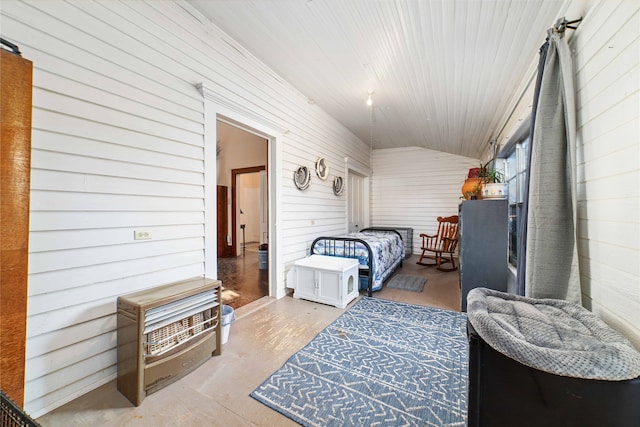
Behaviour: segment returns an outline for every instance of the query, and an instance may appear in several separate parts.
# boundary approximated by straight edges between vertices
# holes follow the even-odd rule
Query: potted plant
[[[474,200],[482,198],[482,182],[474,182],[470,184],[467,184],[467,188],[463,187],[463,198],[467,200]]]
[[[485,198],[502,199],[507,198],[508,192],[508,184],[504,181],[506,181],[504,173],[494,168],[488,169],[485,168],[481,173],[483,181],[482,192],[482,197]]]
[[[463,185],[461,190],[463,197],[467,200],[473,199],[477,199],[481,198],[482,194],[481,193],[483,182],[482,173],[483,175],[483,164],[478,168],[470,168],[467,177]]]

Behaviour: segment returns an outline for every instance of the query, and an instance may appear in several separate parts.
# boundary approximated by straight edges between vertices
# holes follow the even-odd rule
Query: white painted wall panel
[[[368,166],[368,147],[231,39],[183,2],[39,1],[6,0],[1,8],[3,37],[19,45],[24,56],[34,62],[34,89],[29,299],[25,409],[36,417],[115,377],[115,303],[118,295],[205,273],[205,213],[204,100],[196,85],[202,82],[228,104],[252,113],[250,119],[265,119],[281,131],[273,179],[280,184],[273,196],[278,199],[279,231],[284,244],[276,263],[281,266],[306,255],[310,241],[321,234],[336,234],[345,228],[345,199],[333,196],[331,182],[336,175],[344,175],[345,156]],[[300,192],[293,186],[293,171],[302,164],[313,170],[317,157],[326,157],[331,169],[330,179],[324,182],[314,177],[308,191]],[[151,231],[153,240],[133,241],[134,230]]]
[[[202,250],[194,250],[138,259],[132,259],[111,263],[44,272],[30,275],[29,294],[36,302],[39,297],[46,298],[51,297],[53,292],[57,292],[73,288],[79,288],[96,285],[115,280],[122,293],[135,289],[143,289],[149,287],[154,281],[163,281],[165,276],[175,271],[175,276],[181,276],[177,273],[181,270],[193,271],[202,258]],[[44,299],[42,311],[47,311]],[[37,313],[37,305],[33,305],[32,309]],[[96,276],[100,278],[99,282],[94,280]],[[182,271],[181,275],[187,273]]]
[[[568,33],[575,64],[576,78],[578,181],[578,245],[583,298],[583,304],[627,337],[640,350],[640,189],[640,97],[640,3],[629,0],[591,2],[594,7],[585,9],[583,3],[576,1],[568,8],[587,12],[577,31]],[[523,97],[522,105],[531,104],[531,97]],[[508,136],[515,128],[504,130]]]
[[[140,148],[147,151],[151,151],[190,158],[201,158],[203,150],[202,146],[192,146],[152,135],[142,134],[126,129],[112,126],[96,121],[88,121],[47,110],[34,109],[32,119],[38,122],[33,125],[35,131],[41,130],[64,135],[65,137],[74,136],[91,140],[98,139],[102,141],[124,146]],[[141,163],[145,162],[144,156],[138,155],[131,158],[141,159]],[[177,156],[178,161],[182,160]]]
[[[55,352],[50,352],[42,356],[32,358],[30,369],[26,374],[26,381],[30,381],[45,376],[52,371],[57,371],[66,368],[89,358],[110,350],[116,345],[117,339],[117,332],[114,330],[106,334],[98,336],[92,336],[89,340],[76,342]],[[108,316],[111,318],[115,321],[115,316]]]
[[[147,109],[146,114],[152,113],[159,116],[149,120],[148,115],[144,116],[144,109],[136,116],[126,111],[120,111],[112,109],[107,106],[97,105],[92,102],[85,101],[65,95],[61,95],[34,87],[33,94],[33,104],[55,106],[56,112],[60,114],[70,115],[80,118],[127,129],[143,134],[175,140],[184,143],[198,146],[202,144],[201,134],[181,129],[171,125],[167,125],[163,122],[165,114],[157,110]],[[46,80],[42,84],[47,85]]]
[[[94,246],[95,242],[99,242],[102,246],[113,245],[123,245],[130,244],[135,229],[117,228],[119,229],[112,229],[69,230],[34,233],[30,241],[32,249],[32,253],[39,252],[46,252],[79,248],[88,248]],[[143,231],[147,231],[152,234],[153,239],[146,242],[148,243],[154,241],[161,240],[161,241],[195,237],[201,237],[203,233],[203,228],[201,224],[193,225],[168,226],[156,227],[145,227]],[[139,242],[141,247],[143,242]]]
[[[108,330],[107,334],[115,332],[116,323],[116,315],[111,315],[102,317],[69,327],[55,334],[42,334],[30,340],[30,352],[29,357],[34,358],[48,353],[53,354],[57,354],[53,350],[65,348],[90,339],[95,339],[100,338],[95,335],[95,330]],[[29,379],[41,376],[39,375],[32,375]],[[55,342],[51,342],[55,337]]]
[[[69,268],[74,268],[100,264],[112,263],[132,259],[159,256],[202,248],[202,236],[193,238],[173,239],[165,242],[152,240],[120,245],[108,245],[41,252],[32,252],[30,256],[30,272],[39,273]]]
[[[165,198],[145,196],[96,194],[55,192],[55,191],[44,192],[37,190],[32,193],[31,210],[63,210],[76,211],[84,209],[94,211],[121,211],[125,210],[148,211],[186,211],[203,210],[202,200],[164,197]]]
[[[137,164],[127,161],[123,161],[116,159],[105,159],[86,157],[81,158],[74,154],[64,153],[34,149],[32,167],[65,171],[86,174],[93,174],[100,172],[109,176],[121,176],[147,180],[184,183],[202,186],[202,170],[187,171],[175,169],[165,166],[152,166]]]
[[[640,68],[640,4],[632,1],[601,2],[588,14],[570,42],[576,57],[576,87],[578,104],[578,150],[580,154],[579,174],[584,181],[580,182],[579,209],[581,272],[584,304],[627,337],[640,349],[640,243],[640,194],[636,186],[640,179],[640,81],[638,77]]]
[[[202,224],[204,220],[202,211],[186,212],[171,211],[161,212],[147,212],[142,216],[135,212],[71,212],[42,211],[38,212],[31,212],[30,221],[30,231],[37,231],[63,229],[106,228],[127,226],[131,227],[180,224]]]
[[[413,244],[413,253],[419,253],[420,244],[419,233],[434,233],[437,229],[437,217],[457,215],[462,186],[467,176],[469,168],[479,166],[479,160],[416,147],[395,149],[373,150],[373,182],[371,224],[377,226],[409,227],[414,229]]]
[[[85,359],[71,366],[52,372],[50,370],[46,376],[42,376],[37,379],[27,382],[28,386],[39,396],[43,396],[46,392],[52,394],[46,399],[40,399],[35,402],[42,403],[46,402],[50,398],[59,398],[69,391],[64,391],[65,387],[74,390],[81,389],[96,381],[96,377],[99,378],[101,373],[106,372],[112,376],[116,371],[116,365],[112,363],[116,358],[116,348],[110,350]]]
[[[122,194],[131,194],[151,196],[167,196],[185,198],[197,198],[202,199],[204,195],[202,186],[158,181],[123,178],[112,176],[80,175],[80,174],[39,169],[34,171],[31,176],[31,189],[36,190],[62,191]]]

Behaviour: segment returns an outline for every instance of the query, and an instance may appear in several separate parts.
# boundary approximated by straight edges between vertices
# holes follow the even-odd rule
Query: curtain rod
[[[576,20],[568,21],[564,17],[559,19],[558,20],[554,26],[554,31],[558,33],[563,33],[567,29],[569,29],[576,30],[578,25],[579,25],[582,20],[582,16]]]
[[[537,73],[537,68],[534,68],[533,72],[529,77],[528,81],[513,108],[504,122],[499,132],[494,135],[496,135],[491,141],[495,140],[505,129],[509,121],[515,112],[517,106],[520,102],[524,96],[529,86],[534,79]],[[574,20],[568,21],[564,16],[556,21],[556,23],[553,28],[555,32],[563,33],[567,28],[569,29],[576,30],[581,21],[582,21],[583,17]]]

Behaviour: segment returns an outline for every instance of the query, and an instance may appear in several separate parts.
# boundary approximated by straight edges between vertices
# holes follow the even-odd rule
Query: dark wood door
[[[229,222],[228,219],[228,187],[226,186],[217,185],[217,257],[231,257],[232,255],[231,246],[228,245],[227,240]]]
[[[1,104],[0,125],[1,138],[0,173],[0,193],[1,197],[0,220],[1,237],[0,242],[0,329],[0,388],[17,404],[22,407],[24,403],[24,393],[28,256],[31,134],[32,86],[32,62],[4,49],[0,49],[0,94]]]

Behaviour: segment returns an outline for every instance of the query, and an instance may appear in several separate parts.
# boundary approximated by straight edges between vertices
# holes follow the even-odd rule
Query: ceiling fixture
[[[372,100],[373,91],[369,91],[368,93],[368,97],[366,103],[367,106],[371,107],[373,104],[373,98]]]

